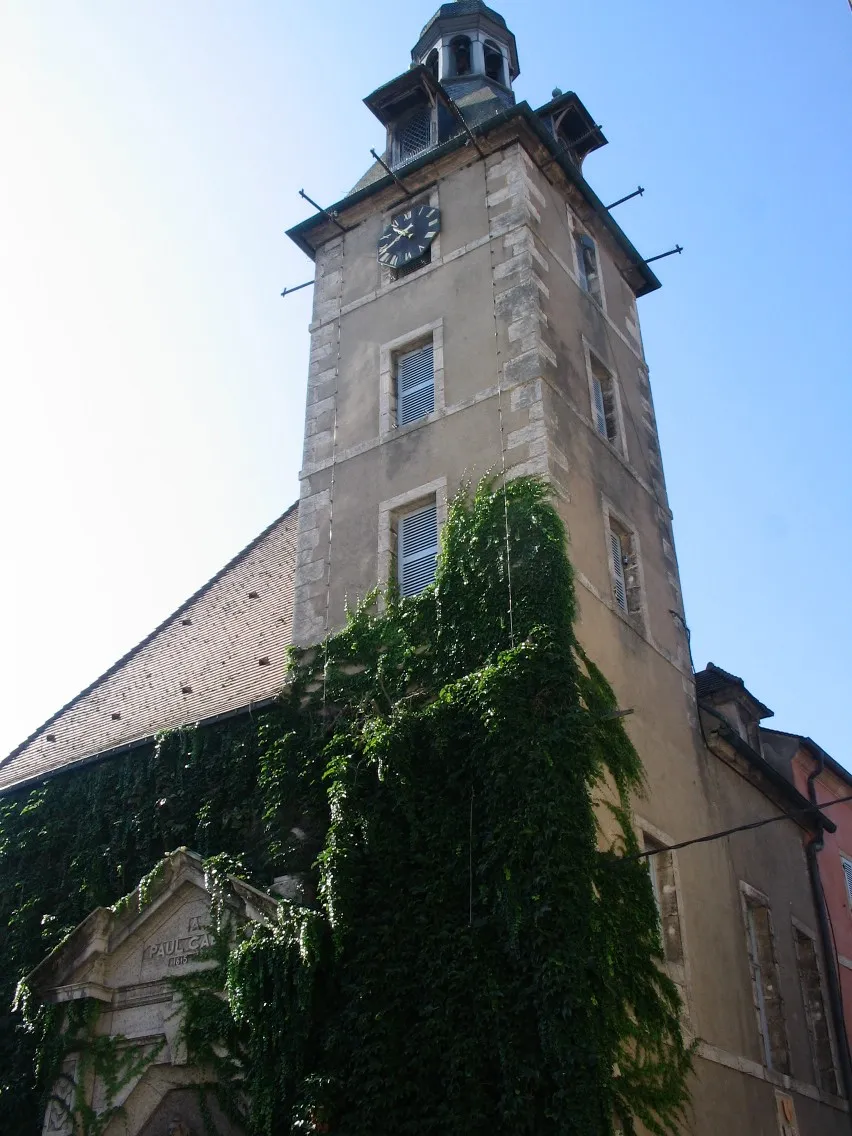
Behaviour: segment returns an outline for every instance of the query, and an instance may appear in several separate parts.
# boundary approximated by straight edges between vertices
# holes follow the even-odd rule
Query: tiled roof
[[[442,4],[438,10],[421,31],[420,39],[424,37],[435,22],[445,18],[454,18],[460,16],[485,14],[501,27],[506,27],[506,20],[498,13],[489,7],[481,0],[454,0],[454,2]]]
[[[219,715],[272,697],[283,684],[286,648],[290,645],[298,511],[296,504],[270,526],[145,639],[33,733],[0,764],[0,792],[44,778],[64,768],[172,728]]]
[[[771,717],[774,713],[755,697],[745,686],[743,679],[717,666],[709,661],[704,670],[695,673],[696,692],[699,700],[708,698],[720,691],[733,686],[744,692],[762,712],[762,717]]]
[[[733,685],[745,690],[743,679],[728,672],[710,662],[703,671],[697,672],[695,676],[697,694],[699,698],[706,697],[729,686]]]

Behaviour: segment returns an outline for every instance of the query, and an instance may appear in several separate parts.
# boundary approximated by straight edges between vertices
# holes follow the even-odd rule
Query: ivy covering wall
[[[185,978],[186,1040],[196,1061],[211,1068],[224,1108],[241,1115],[248,1132],[262,1134],[326,1132],[357,1136],[609,1135],[617,1117],[629,1133],[636,1117],[655,1133],[671,1132],[685,1102],[690,1053],[680,1034],[678,995],[662,969],[657,915],[646,866],[622,855],[637,850],[627,800],[642,784],[641,765],[618,717],[613,693],[573,636],[574,598],[564,530],[542,484],[523,478],[496,492],[488,484],[452,503],[435,586],[414,600],[391,597],[381,612],[373,596],[325,646],[293,655],[292,683],[277,705],[265,714],[169,735],[154,745],[1,802],[0,839],[0,1105],[9,1133],[39,1132],[38,1053],[53,1052],[47,1016],[35,1012],[29,1032],[10,1007],[17,981],[95,906],[116,902],[169,850],[184,844],[206,856],[227,854],[258,887],[285,873],[303,883],[303,902],[282,905],[278,922],[246,929],[205,975]],[[609,847],[596,818],[619,838]]]

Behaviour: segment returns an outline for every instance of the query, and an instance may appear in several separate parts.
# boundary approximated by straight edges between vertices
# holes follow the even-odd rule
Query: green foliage
[[[120,1092],[143,1074],[149,1065],[153,1063],[165,1044],[165,1038],[156,1044],[134,1045],[122,1036],[101,1034],[97,1028],[103,1005],[92,999],[73,1001],[63,1006],[39,1007],[22,980],[16,993],[15,1006],[21,1010],[26,1025],[31,1029],[41,1027],[47,1042],[39,1052],[39,1075],[50,1088],[46,1099],[60,1123],[70,1119],[78,1136],[102,1136],[113,1119],[123,1114],[123,1107],[116,1102]],[[96,1077],[101,1087],[104,1106],[96,1110],[89,1101],[90,1088]]]
[[[455,499],[445,529],[436,585],[414,599],[372,597],[349,616],[348,626],[317,649],[293,653],[291,685],[274,711],[249,728],[237,722],[164,741],[142,761],[148,772],[119,774],[116,762],[16,801],[2,822],[3,839],[37,842],[32,817],[45,808],[53,814],[88,780],[128,777],[132,798],[97,799],[104,810],[103,866],[80,871],[70,848],[61,860],[82,900],[110,893],[105,880],[131,882],[154,864],[144,856],[182,843],[211,852],[243,853],[246,872],[262,883],[274,874],[303,874],[312,903],[281,905],[277,921],[239,930],[214,901],[215,967],[176,979],[185,1008],[184,1041],[225,1110],[253,1134],[337,1132],[352,1136],[478,1136],[573,1133],[609,1136],[618,1116],[629,1133],[639,1120],[654,1134],[672,1133],[684,1104],[691,1054],[681,1038],[677,990],[664,974],[656,911],[646,866],[621,856],[636,849],[628,796],[641,788],[641,765],[618,717],[613,693],[573,638],[574,598],[562,524],[538,481],[524,479]],[[13,913],[32,903],[32,920],[57,910],[62,924],[69,913],[43,879],[24,875]],[[45,948],[28,927],[15,938],[17,974],[34,964]],[[180,777],[178,755],[194,755],[197,735],[210,764]],[[183,794],[151,841],[154,803],[179,792]],[[229,760],[239,765],[239,786],[213,784]],[[160,794],[152,769],[169,757],[168,789]],[[125,834],[113,843],[111,821]]]
[[[0,1100],[4,1131],[16,1136],[40,1132],[46,1079],[37,1075],[36,1063],[50,1019],[35,1021],[29,1031],[11,1007],[18,980],[29,971],[96,907],[113,905],[155,867],[167,852],[186,845],[206,856],[222,852],[242,856],[248,872],[266,880],[272,873],[263,817],[265,805],[258,783],[259,751],[256,722],[246,716],[211,728],[175,732],[123,756],[52,780],[41,788],[0,799]]]

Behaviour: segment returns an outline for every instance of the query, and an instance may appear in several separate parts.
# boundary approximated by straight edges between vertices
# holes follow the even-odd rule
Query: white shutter
[[[397,424],[401,426],[426,416],[434,411],[434,358],[433,343],[429,344],[399,357],[397,364]]]
[[[592,379],[593,397],[593,406],[596,428],[600,435],[606,438],[608,437],[606,414],[603,391],[601,383],[597,377],[593,375]]]
[[[842,863],[847,892],[847,896],[851,904],[852,902],[852,861],[842,858]]]
[[[613,591],[617,604],[621,610],[627,611],[627,595],[623,567],[623,551],[620,537],[610,530],[611,563],[613,579]]]
[[[398,542],[399,582],[401,596],[412,596],[418,594],[434,581],[438,546],[437,512],[435,503],[400,518]]]

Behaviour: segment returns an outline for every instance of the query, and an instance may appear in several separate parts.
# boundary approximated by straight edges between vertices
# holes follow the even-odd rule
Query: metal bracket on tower
[[[369,151],[376,161],[381,165],[408,197],[415,196],[404,184],[396,174],[375,151],[372,147]]]
[[[299,189],[299,195],[315,208],[318,212],[324,215],[344,233],[348,232],[347,228],[340,223],[334,214],[325,209],[314,201],[305,193],[303,189]]]
[[[289,294],[307,287],[314,284],[315,280],[310,280],[297,286],[284,289],[280,295],[282,298]]]
[[[469,141],[473,143],[480,157],[484,158],[485,154],[455,101],[450,97],[442,87],[438,88],[438,96],[447,107],[457,118],[468,137]]]
[[[605,207],[609,211],[617,206],[630,200],[638,196],[643,196],[645,191],[643,186],[639,185],[636,190],[621,198],[615,201],[611,204]]]
[[[673,249],[644,260],[646,265],[658,260],[677,254],[681,254],[683,250],[682,246],[676,245]]]

